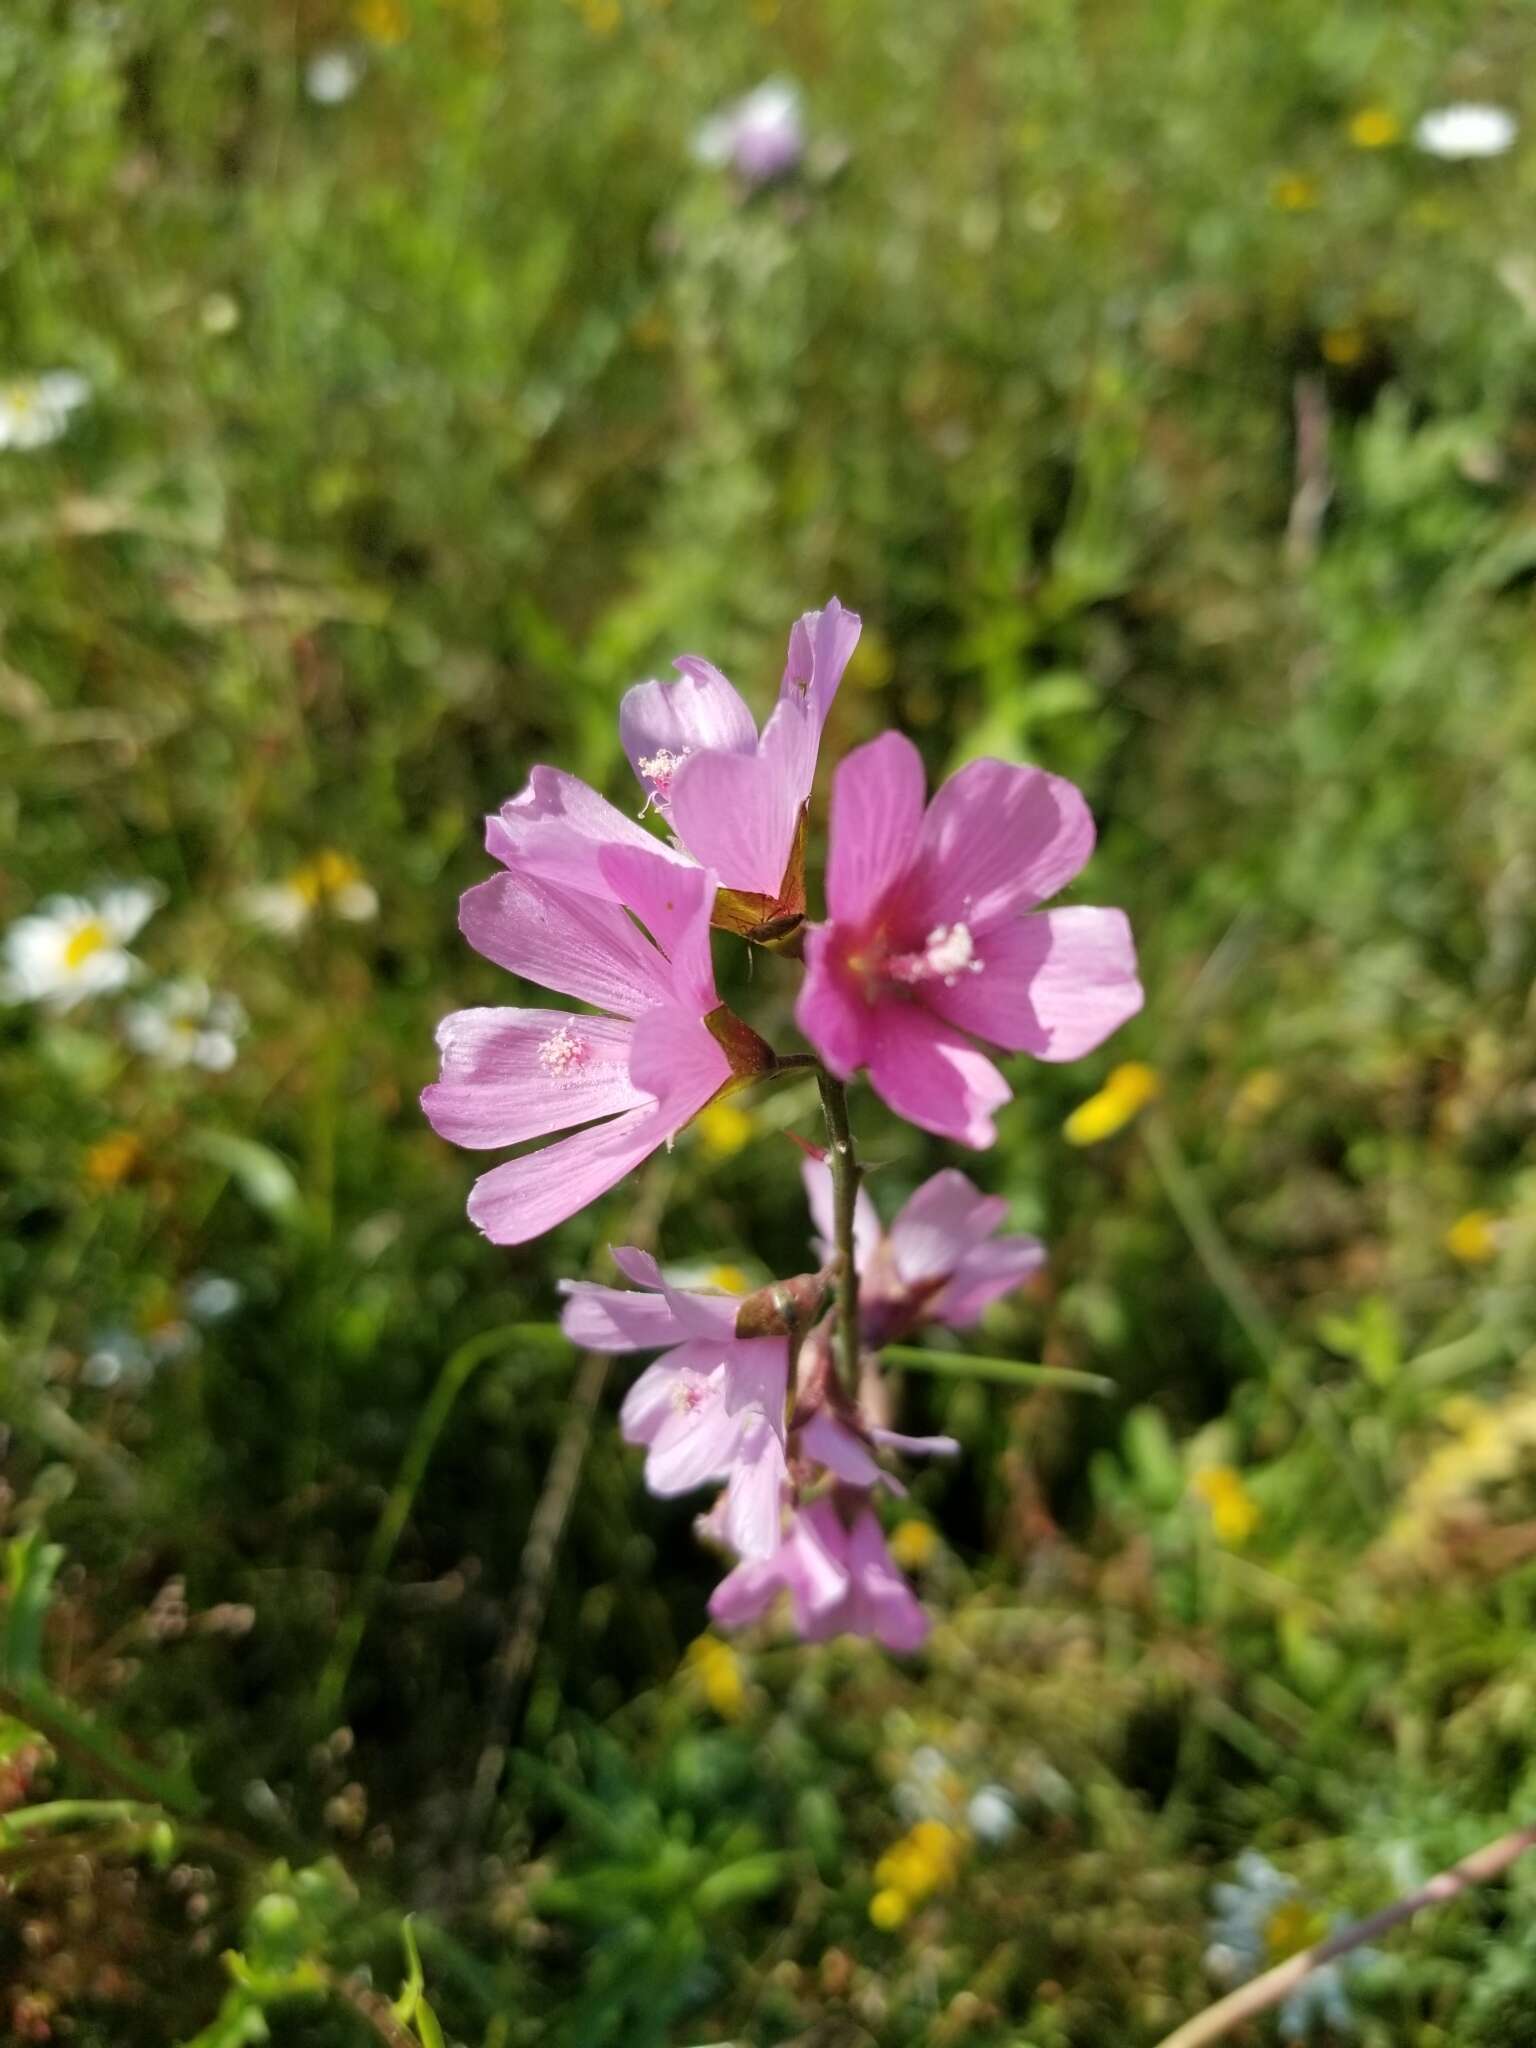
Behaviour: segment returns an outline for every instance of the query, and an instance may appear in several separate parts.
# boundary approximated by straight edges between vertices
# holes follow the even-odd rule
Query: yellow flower
[[[886,1887],[876,1892],[869,1903],[869,1917],[874,1926],[882,1931],[894,1931],[907,1919],[911,1911],[911,1902],[905,1893],[893,1887]]]
[[[406,39],[410,31],[410,17],[401,0],[355,0],[354,19],[359,30],[373,43],[386,47],[398,45]]]
[[[1445,1248],[1457,1262],[1469,1265],[1485,1265],[1494,1261],[1498,1255],[1501,1234],[1498,1220],[1494,1213],[1484,1209],[1474,1209],[1460,1216],[1446,1232],[1443,1240]]]
[[[1266,1965],[1275,1965],[1310,1948],[1327,1936],[1329,1930],[1327,1918],[1303,1898],[1293,1896],[1276,1906],[1264,1922],[1263,1937]]]
[[[143,1159],[143,1148],[140,1139],[132,1131],[120,1130],[109,1133],[88,1148],[84,1161],[84,1177],[89,1184],[99,1189],[111,1189],[129,1177]]]
[[[1326,361],[1336,366],[1347,367],[1358,363],[1365,354],[1366,336],[1358,326],[1349,324],[1326,330],[1321,337],[1321,351]]]
[[[739,1719],[745,1707],[746,1691],[741,1659],[731,1646],[713,1635],[705,1634],[691,1644],[687,1653],[689,1667],[712,1710],[723,1720]]]
[[[706,1277],[706,1285],[723,1293],[734,1295],[744,1295],[751,1291],[750,1281],[740,1267],[729,1263],[719,1263],[710,1268]]]
[[[1214,1532],[1220,1541],[1233,1547],[1240,1547],[1248,1540],[1260,1519],[1260,1509],[1235,1467],[1214,1464],[1196,1473],[1191,1482],[1192,1490],[1208,1507]]]
[[[1258,1122],[1276,1108],[1284,1096],[1285,1084],[1279,1072],[1272,1068],[1259,1068],[1247,1075],[1240,1085],[1233,1099],[1231,1115],[1235,1121],[1242,1124]]]
[[[888,1546],[894,1562],[903,1570],[921,1570],[933,1559],[938,1547],[937,1535],[931,1524],[912,1518],[906,1518],[896,1525],[889,1538]]]
[[[1128,1062],[1114,1069],[1099,1092],[1079,1105],[1068,1117],[1063,1128],[1068,1142],[1079,1147],[1096,1144],[1118,1133],[1163,1092],[1161,1078],[1155,1069],[1141,1062]]]
[[[1300,173],[1285,173],[1276,176],[1271,182],[1270,191],[1271,203],[1280,210],[1290,212],[1302,212],[1314,209],[1319,202],[1319,188],[1312,178]]]
[[[935,1819],[920,1821],[877,1861],[874,1872],[877,1900],[892,1892],[906,1903],[900,1918],[935,1892],[950,1888],[957,1879],[964,1848],[964,1838],[958,1831]]]
[[[709,1154],[716,1159],[728,1158],[744,1148],[754,1135],[754,1124],[750,1114],[728,1099],[710,1101],[695,1119],[700,1140]]]
[[[1357,148],[1371,150],[1389,147],[1401,138],[1402,126],[1396,115],[1384,107],[1372,105],[1360,109],[1353,114],[1348,124],[1349,139]]]

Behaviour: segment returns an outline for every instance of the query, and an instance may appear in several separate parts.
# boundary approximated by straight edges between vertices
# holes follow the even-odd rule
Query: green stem
[[[376,1525],[350,1607],[343,1619],[317,1688],[316,1715],[318,1724],[329,1729],[339,1718],[351,1669],[378,1600],[387,1573],[439,1437],[465,1385],[477,1369],[521,1341],[566,1343],[557,1323],[517,1323],[499,1327],[470,1339],[447,1358],[419,1415],[396,1481]]]
[[[1168,1198],[1204,1268],[1262,1363],[1273,1368],[1282,1350],[1282,1334],[1270,1318],[1230,1248],[1194,1174],[1190,1170],[1167,1119],[1155,1109],[1145,1116],[1142,1127],[1147,1152]]]
[[[843,1382],[848,1395],[857,1398],[860,1356],[859,1283],[855,1252],[855,1216],[860,1170],[854,1149],[845,1085],[822,1067],[816,1073],[828,1134],[828,1163],[832,1178],[835,1246],[841,1262],[838,1276],[837,1328]]]
[[[884,1364],[951,1377],[984,1379],[1019,1386],[1043,1386],[1109,1397],[1117,1392],[1116,1382],[1106,1377],[1084,1371],[986,1356],[934,1351],[896,1344],[884,1346],[881,1355]]]

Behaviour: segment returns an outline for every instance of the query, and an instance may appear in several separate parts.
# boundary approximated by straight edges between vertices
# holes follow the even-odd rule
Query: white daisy
[[[124,1014],[124,1031],[133,1047],[164,1066],[179,1068],[194,1065],[215,1073],[227,1072],[237,1057],[237,1041],[246,1029],[245,1011],[234,996],[214,992],[199,978],[189,978],[163,983],[142,1000],[130,1006]]]
[[[1343,1922],[1329,1920],[1305,1895],[1296,1881],[1285,1876],[1259,1852],[1249,1849],[1238,1858],[1236,1883],[1219,1883],[1213,1889],[1214,1912],[1205,1959],[1207,1969],[1219,1983],[1235,1986],[1321,1942]],[[1304,2041],[1320,2021],[1339,2033],[1353,2030],[1354,2020],[1346,1985],[1348,1975],[1376,1960],[1376,1952],[1362,1947],[1310,1971],[1281,2007],[1277,2018],[1284,2038]]]
[[[305,92],[315,104],[329,107],[344,103],[354,95],[362,79],[364,67],[360,56],[347,48],[337,47],[316,52],[307,62],[304,73]]]
[[[144,970],[126,948],[161,901],[160,891],[142,884],[103,888],[90,897],[55,897],[44,902],[37,911],[17,921],[6,934],[3,950],[4,970],[0,974],[0,999],[13,1003],[36,1001],[65,1012],[87,997],[120,990]]]
[[[1470,102],[1453,104],[1427,112],[1415,126],[1414,139],[1419,149],[1438,158],[1453,161],[1488,158],[1505,153],[1512,145],[1519,130],[1515,115],[1496,105]]]
[[[250,921],[285,938],[296,935],[319,912],[351,922],[365,922],[377,915],[378,897],[354,859],[334,850],[324,850],[295,869],[282,883],[247,888],[238,897],[239,908]]]
[[[966,1819],[969,1829],[979,1840],[992,1845],[997,1845],[1007,1840],[1017,1828],[1018,1816],[1012,1800],[1005,1788],[995,1783],[987,1783],[974,1793],[966,1805]]]
[[[34,450],[54,442],[65,432],[71,414],[88,400],[91,391],[87,380],[77,372],[58,370],[33,378],[14,379],[0,384],[0,449]]]

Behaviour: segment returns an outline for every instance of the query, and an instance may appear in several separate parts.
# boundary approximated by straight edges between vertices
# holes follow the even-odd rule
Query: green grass
[[[13,1573],[4,1685],[55,1746],[28,1800],[158,1801],[166,1822],[85,1807],[60,1821],[68,1856],[0,1838],[0,2041],[50,2013],[84,2046],[253,2039],[344,2044],[369,2027],[316,1969],[405,1981],[400,1914],[415,1909],[428,1997],[449,2039],[478,2044],[864,2042],[1146,2048],[1204,2001],[1209,1885],[1257,1845],[1334,1913],[1363,1911],[1531,1812],[1536,1395],[1532,620],[1536,155],[1446,165],[1405,139],[1424,108],[1463,96],[1520,105],[1536,42],[1526,7],[1016,1],[725,8],[698,0],[417,0],[374,42],[331,6],[11,3],[0,22],[0,375],[78,367],[94,395],[53,447],[0,458],[0,923],[108,877],[151,879],[167,898],[138,947],[155,973],[199,973],[238,994],[252,1021],[231,1074],[165,1073],[125,1048],[112,1003],[0,1018],[0,1402]],[[792,617],[836,591],[866,622],[826,755],[899,724],[939,772],[979,752],[1035,760],[1084,784],[1102,829],[1082,900],[1124,904],[1139,935],[1149,1006],[1103,1055],[1070,1070],[1018,1064],[997,1150],[966,1165],[1051,1245],[1048,1285],[990,1320],[975,1350],[1110,1378],[1113,1398],[907,1373],[904,1414],[962,1437],[964,1460],[918,1478],[914,1513],[940,1533],[922,1584],[942,1621],[923,1660],[750,1642],[734,1718],[687,1659],[713,1572],[680,1505],[647,1499],[604,1386],[523,1685],[502,1684],[532,1517],[571,1414],[574,1365],[534,1327],[645,1201],[666,1257],[795,1272],[808,1256],[791,1129],[815,1134],[814,1089],[757,1096],[753,1143],[724,1154],[695,1130],[651,1178],[519,1252],[488,1247],[462,1215],[475,1161],[436,1140],[415,1107],[442,1012],[507,990],[456,934],[456,894],[485,871],[478,820],[548,759],[631,801],[613,723],[623,688],[697,648],[767,703]],[[1368,2048],[1513,2048],[1535,2029],[1536,1873],[1398,1934],[1353,1999]],[[1021,1824],[894,1932],[870,1923],[875,1864],[905,1830],[895,1791],[924,1744],[1012,1794]],[[688,154],[703,115],[771,73],[802,81],[814,147],[805,176],[747,202]],[[240,897],[331,847],[359,863],[380,914],[279,941],[241,918]],[[244,1304],[141,1384],[91,1384],[103,1332],[160,1325],[201,1271],[236,1279]],[[1066,1115],[1129,1058],[1163,1076],[1159,1107],[1094,1149],[1064,1141]],[[949,1158],[858,1093],[853,1114],[884,1205]],[[733,1001],[785,1044],[793,970],[720,951]],[[342,39],[366,52],[356,97],[324,109],[302,91],[306,56]],[[1193,1475],[1234,1466],[1258,1511],[1245,1542],[1222,1541]],[[1474,1209],[1499,1219],[1492,1262],[1458,1263],[1444,1234]],[[1363,149],[1349,122],[1365,106],[1393,115],[1400,139]],[[121,1132],[135,1156],[110,1184],[93,1147]],[[511,1731],[488,1812],[473,1788]],[[192,1622],[152,1603],[180,1575]]]

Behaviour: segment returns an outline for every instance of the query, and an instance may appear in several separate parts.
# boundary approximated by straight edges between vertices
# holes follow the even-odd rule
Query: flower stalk
[[[850,1396],[857,1397],[860,1351],[859,1282],[855,1249],[855,1208],[861,1174],[853,1142],[845,1085],[823,1067],[817,1075],[828,1136],[828,1165],[832,1177],[835,1249],[840,1263],[837,1279],[837,1346],[844,1387]]]

